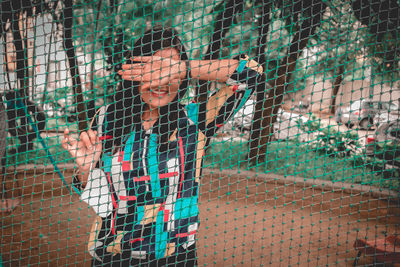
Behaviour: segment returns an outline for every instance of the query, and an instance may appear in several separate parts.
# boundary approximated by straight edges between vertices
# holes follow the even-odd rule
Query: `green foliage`
[[[235,141],[219,141],[215,140],[211,144],[206,154],[204,167],[222,169],[235,169],[252,170],[258,173],[269,173],[282,175],[286,176],[290,175],[307,179],[317,179],[338,182],[354,183],[387,188],[394,190],[400,190],[400,181],[394,176],[391,178],[386,178],[382,172],[371,170],[366,163],[365,156],[361,154],[347,157],[342,157],[337,154],[320,153],[323,151],[310,143],[302,143],[295,141],[276,141],[269,144],[267,150],[267,161],[254,165],[249,165],[247,156],[248,150],[248,143]]]
[[[207,47],[214,19],[225,6],[225,1],[212,2],[208,0],[203,2],[173,1],[158,2],[154,3],[148,0],[144,1],[130,1],[116,0],[114,10],[109,5],[109,1],[103,1],[98,12],[98,1],[79,0],[75,2],[74,11],[76,16],[75,20],[74,33],[78,46],[87,46],[94,45],[95,53],[101,54],[108,72],[106,82],[101,85],[106,86],[106,95],[111,95],[116,90],[115,86],[119,81],[119,77],[113,74],[114,70],[118,68],[124,59],[124,52],[129,50],[138,36],[148,28],[156,24],[176,27],[184,36],[192,40],[186,45],[190,46],[189,52],[191,57],[202,57]],[[344,66],[344,80],[357,80],[364,79],[371,73],[373,78],[377,77],[377,82],[382,81],[393,80],[393,76],[399,76],[396,71],[399,61],[396,51],[399,41],[391,34],[387,34],[386,42],[380,42],[372,45],[373,38],[365,25],[361,24],[351,11],[351,3],[334,0],[327,2],[328,8],[324,15],[321,26],[317,33],[309,43],[306,53],[298,60],[295,75],[291,75],[287,88],[288,93],[304,89],[306,80],[314,80],[316,76],[323,75],[325,80],[333,79],[340,74],[338,70],[338,66]],[[267,56],[268,80],[274,80],[279,62],[287,53],[288,45],[296,30],[298,18],[292,14],[296,9],[291,1],[279,1],[272,5],[271,25],[267,39]],[[262,14],[262,6],[257,2],[246,1],[243,14],[239,14],[223,42],[224,48],[221,55],[225,57],[235,55],[239,53],[249,53],[253,56],[257,54],[258,22]]]
[[[120,77],[115,75],[115,71],[121,68],[121,64],[125,61],[128,51],[132,48],[135,41],[146,29],[156,24],[161,24],[167,27],[173,26],[173,19],[175,15],[176,8],[183,5],[184,1],[178,1],[170,2],[168,7],[162,2],[154,3],[148,0],[144,1],[134,1],[128,2],[121,0],[114,0],[115,7],[112,8],[109,1],[101,1],[99,20],[95,19],[97,12],[99,2],[89,1],[85,4],[76,4],[74,11],[75,13],[75,37],[79,46],[87,47],[95,53],[101,54],[104,68],[107,72],[103,80],[97,80],[95,87],[104,88],[105,93],[101,95],[110,98],[117,89],[116,86],[120,81]],[[82,19],[84,23],[79,23]]]
[[[15,153],[19,145],[19,140],[15,138],[11,137],[7,138],[8,148],[6,166],[13,166],[29,164],[42,165],[52,165],[45,150],[37,139],[34,143],[34,145],[32,150],[22,153]],[[73,163],[74,161],[69,153],[61,147],[62,136],[52,136],[44,139],[46,145],[57,163],[57,164],[68,163]]]
[[[357,151],[361,151],[361,146],[359,142],[359,137],[356,131],[348,131],[342,132],[337,130],[337,126],[330,125],[326,126],[322,126],[318,121],[314,115],[309,118],[311,119],[303,123],[299,121],[300,129],[308,133],[313,133],[317,136],[314,140],[310,141],[310,146],[318,153],[322,155],[326,155],[332,157],[347,157],[356,155]]]
[[[317,141],[313,142],[313,146],[318,153],[327,155],[331,157],[343,157],[355,155],[357,150],[361,147],[358,141],[359,137],[357,133],[352,131],[341,132],[335,129],[336,126],[332,126],[330,125],[320,130]]]
[[[385,179],[396,178],[400,177],[400,150],[397,142],[390,140],[386,140],[382,142],[377,142],[373,143],[374,149],[372,154],[367,154],[365,161],[366,166],[376,173],[376,174],[381,176],[385,178]]]

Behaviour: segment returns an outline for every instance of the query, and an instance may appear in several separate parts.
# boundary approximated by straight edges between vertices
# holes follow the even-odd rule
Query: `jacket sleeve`
[[[263,73],[263,69],[256,61],[252,60],[247,56],[241,57],[241,59],[238,67],[228,80],[226,86],[220,89],[211,96],[209,98],[207,102],[199,105],[198,110],[198,123],[199,129],[204,132],[207,138],[214,136],[218,129],[243,107],[256,88],[258,83],[261,79]]]
[[[97,215],[103,218],[107,217],[113,210],[111,194],[109,190],[109,187],[106,176],[103,170],[98,168],[94,168],[89,175],[87,183],[83,191],[81,196],[81,200],[87,203],[95,211]]]

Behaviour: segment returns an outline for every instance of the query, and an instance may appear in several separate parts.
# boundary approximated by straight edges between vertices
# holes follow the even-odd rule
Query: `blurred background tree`
[[[319,0],[288,0],[272,1],[266,0],[246,1],[242,0],[206,1],[163,1],[155,3],[151,1],[102,0],[94,1],[89,0],[45,1],[37,0],[26,6],[11,8],[20,11],[10,14],[2,11],[2,30],[14,31],[15,48],[24,47],[22,35],[18,37],[17,24],[6,26],[22,9],[39,14],[41,9],[52,10],[53,22],[58,26],[53,30],[62,32],[62,40],[67,56],[72,87],[67,89],[74,95],[79,121],[79,129],[86,129],[86,113],[97,105],[95,99],[103,99],[105,103],[111,101],[120,78],[115,73],[120,67],[136,39],[146,30],[157,24],[176,28],[181,34],[191,59],[206,59],[231,57],[248,53],[264,66],[265,77],[258,87],[255,97],[256,103],[251,132],[250,157],[254,163],[265,160],[265,152],[273,134],[273,125],[276,120],[276,115],[284,100],[285,95],[300,92],[306,87],[305,83],[323,74],[325,79],[332,81],[333,87],[330,105],[331,113],[340,103],[336,97],[343,82],[371,76],[371,87],[378,83],[391,83],[399,78],[399,5],[397,0],[356,0],[349,2],[338,0],[323,1]],[[17,76],[20,88],[27,88],[26,81],[28,65],[24,49],[17,49]],[[210,82],[200,81],[190,88],[188,97],[202,102],[214,88]],[[85,80],[81,81],[78,65],[86,65]],[[78,54],[84,54],[84,62],[77,62]],[[11,1],[2,1],[2,8],[11,5]],[[367,63],[360,63],[357,58],[364,58]]]

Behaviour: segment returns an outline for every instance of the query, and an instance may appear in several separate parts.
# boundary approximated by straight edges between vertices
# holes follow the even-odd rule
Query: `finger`
[[[67,139],[68,139],[69,134],[69,130],[70,129],[66,128],[64,130],[64,138]]]
[[[143,66],[146,64],[140,63],[135,63],[133,64],[123,64],[122,66],[122,70],[140,69],[143,69]]]
[[[68,150],[68,143],[67,139],[63,139],[62,142],[62,147],[66,150]]]
[[[96,139],[95,149],[95,153],[101,152],[102,150],[102,141],[101,143],[98,136]]]
[[[67,127],[64,131],[64,138],[63,142],[64,141],[69,145],[75,146],[77,142],[77,140],[70,136],[70,133],[68,128]]]
[[[82,148],[85,148],[86,150],[86,146],[85,143],[81,140],[79,140],[76,145],[77,148],[75,149],[79,149],[78,150]]]
[[[121,78],[125,80],[135,81],[140,82],[150,82],[159,79],[159,76],[155,76],[157,75],[153,73],[148,73],[150,74],[142,75],[143,74],[137,75],[121,75]]]
[[[137,78],[137,76],[125,75],[121,75],[121,77],[123,80],[132,81],[136,81],[140,78]]]
[[[150,79],[151,74],[147,75],[143,75],[143,72],[137,72],[139,73],[132,72],[128,73],[120,72],[117,74],[121,75],[121,78],[126,80],[135,81],[149,81]]]
[[[127,80],[139,82],[149,82],[152,80],[150,79],[144,79],[142,75],[130,76],[132,75],[122,75],[121,78],[125,80]]]
[[[82,141],[86,147],[87,148],[91,150],[92,148],[92,144],[90,140],[89,135],[88,136],[87,132],[82,132],[80,137],[80,141]]]
[[[139,76],[140,80],[138,81],[146,82],[150,82],[152,83],[160,80],[161,78],[161,73],[158,71],[154,71],[152,72],[148,72],[143,75]]]
[[[62,147],[67,150],[68,150],[69,136],[69,130],[70,129],[66,128],[64,130],[64,139],[62,141]]]
[[[130,69],[128,70],[122,70],[118,71],[118,74],[122,76],[125,75],[129,75],[133,76],[136,75],[140,75],[144,74],[144,73],[143,69]]]
[[[70,153],[71,153],[72,149],[71,145],[69,144],[67,139],[63,139],[65,140],[62,140],[62,147]]]
[[[69,147],[67,148],[70,150],[77,150],[79,147],[79,143],[75,138],[69,137],[68,142]]]
[[[75,139],[74,140],[75,142],[70,143],[68,139],[64,139],[63,141],[62,139],[62,147],[65,149],[73,156],[76,154],[77,147],[77,143]]]
[[[90,139],[92,145],[95,145],[96,141],[96,135],[94,131],[90,129],[89,128],[88,132],[87,132]]]
[[[136,70],[130,70],[118,71],[118,74],[122,76],[139,76],[144,74],[143,70],[142,69],[138,70],[134,69]]]
[[[147,62],[145,63],[153,61],[160,60],[163,58],[159,56],[134,56],[136,57],[131,57],[131,60],[134,61]]]

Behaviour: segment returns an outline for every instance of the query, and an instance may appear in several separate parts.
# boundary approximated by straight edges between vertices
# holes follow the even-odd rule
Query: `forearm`
[[[196,79],[203,80],[222,82],[226,82],[236,70],[239,64],[239,61],[234,59],[226,59],[222,60],[191,60],[190,63],[191,77]]]

